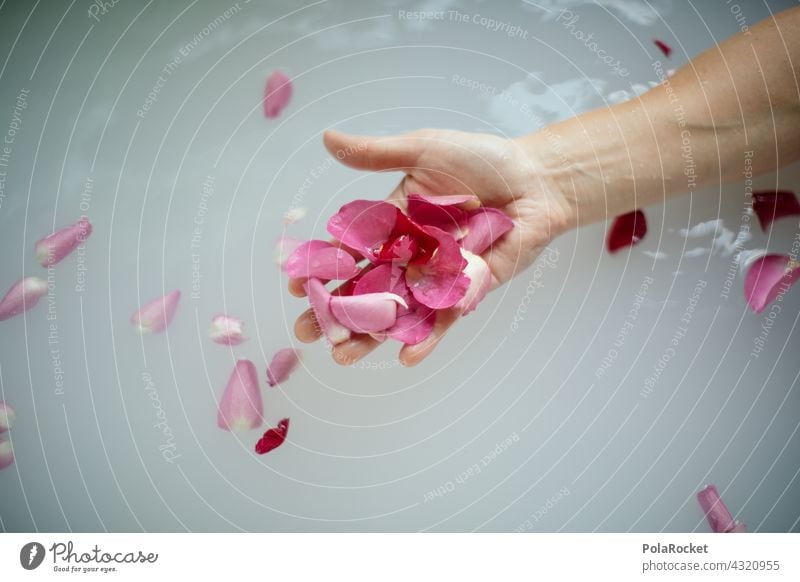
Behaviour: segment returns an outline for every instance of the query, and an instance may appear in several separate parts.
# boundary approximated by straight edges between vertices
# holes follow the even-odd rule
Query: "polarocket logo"
[[[29,542],[23,546],[20,552],[20,562],[22,567],[27,570],[33,570],[40,566],[45,557],[45,549],[43,545],[37,542]]]

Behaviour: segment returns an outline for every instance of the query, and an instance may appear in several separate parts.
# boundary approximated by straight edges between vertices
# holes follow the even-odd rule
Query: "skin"
[[[494,288],[526,269],[553,239],[571,229],[617,216],[698,188],[740,178],[746,152],[752,152],[752,169],[755,174],[773,171],[800,158],[800,8],[793,8],[766,20],[694,58],[669,79],[643,95],[625,103],[592,111],[518,139],[429,128],[398,136],[377,138],[347,135],[329,130],[323,141],[331,154],[350,152],[341,162],[355,169],[371,171],[402,171],[406,175],[388,198],[402,205],[407,194],[444,195],[469,193],[477,195],[483,205],[502,209],[514,222],[516,227],[483,255],[492,270]],[[439,311],[433,333],[421,344],[401,347],[399,358],[404,365],[414,366],[430,354],[461,314],[452,309]],[[334,361],[347,365],[358,361],[381,344],[369,336],[358,336],[333,348]],[[299,317],[294,328],[300,341],[313,342],[321,335],[310,309]],[[302,280],[291,280],[288,289],[297,296],[303,296]],[[687,165],[686,151],[690,151],[693,168]]]

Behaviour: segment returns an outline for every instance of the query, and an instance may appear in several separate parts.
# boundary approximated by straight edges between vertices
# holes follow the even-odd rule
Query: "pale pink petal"
[[[752,262],[745,278],[744,289],[745,298],[752,309],[757,313],[762,312],[766,307],[800,278],[800,263],[792,262],[788,256],[773,254],[768,254]]]
[[[88,220],[84,218],[73,224],[62,228],[53,233],[42,238],[35,245],[35,249],[37,260],[42,266],[47,267],[57,264],[67,256],[91,235],[92,231],[92,226]]]
[[[47,293],[47,282],[41,278],[35,277],[26,277],[15,283],[9,290],[0,302],[0,321],[6,320],[30,309],[36,305],[42,296]]]
[[[475,309],[491,288],[492,280],[492,275],[488,265],[481,257],[466,250],[462,249],[462,254],[467,261],[467,266],[463,272],[470,280],[470,284],[465,296],[454,306],[458,309],[463,310],[461,315],[466,315]]]
[[[255,446],[255,452],[258,454],[265,454],[278,447],[283,444],[288,433],[289,423],[289,418],[284,418],[278,422],[277,428],[268,429],[264,434],[257,442]]]
[[[302,207],[299,207],[288,210],[284,216],[284,224],[288,226],[296,223],[303,219],[307,213],[306,209]]]
[[[284,271],[286,262],[288,259],[305,241],[291,237],[283,236],[277,240],[274,250],[274,260]]]
[[[3,401],[0,401],[0,433],[3,433],[9,430],[13,425],[16,419],[16,414],[14,408],[10,405]]]
[[[293,371],[296,369],[300,362],[300,351],[292,348],[285,348],[276,352],[271,361],[267,370],[268,384],[273,387],[287,380]]]
[[[295,250],[286,262],[285,270],[291,278],[316,278],[334,280],[345,280],[355,276],[359,271],[354,258],[351,254],[327,242],[319,240],[312,240],[303,244]]]
[[[330,309],[336,319],[344,326],[357,333],[372,333],[384,331],[393,326],[397,319],[397,305],[407,306],[406,302],[398,295],[387,292],[348,296],[333,296],[330,300]]]
[[[333,346],[349,339],[351,335],[350,330],[337,321],[331,311],[330,305],[331,295],[327,290],[322,282],[317,279],[311,278],[303,285],[316,319],[322,330]]]
[[[171,322],[175,314],[181,295],[180,290],[174,290],[164,296],[153,300],[143,306],[135,313],[131,316],[130,320],[131,324],[135,326],[140,333],[162,333]]]
[[[490,247],[497,240],[514,227],[513,221],[504,213],[498,209],[482,207],[472,212],[467,223],[467,232],[460,242],[463,248],[475,254],[481,254]]]
[[[7,434],[0,434],[0,470],[5,469],[14,463],[14,455],[10,440]]]
[[[399,209],[391,204],[381,201],[356,200],[341,207],[338,213],[331,217],[327,225],[328,232],[339,241],[370,259],[374,259],[383,245],[389,238],[393,231],[398,218]]]
[[[477,199],[471,196],[455,196],[427,197],[411,193],[408,197],[407,212],[409,217],[419,225],[436,227],[450,234],[456,238],[461,238],[466,233],[465,229],[470,213],[454,205],[464,202]]]
[[[267,118],[277,118],[290,101],[292,96],[292,84],[289,78],[279,71],[274,71],[268,78],[266,83],[264,97],[264,113]]]
[[[736,522],[725,504],[721,499],[715,486],[709,485],[697,494],[697,498],[700,505],[706,516],[708,522],[713,532],[718,533],[727,533],[731,532],[738,527],[737,531],[743,531],[744,525]]]
[[[209,334],[211,340],[218,344],[232,346],[238,345],[247,339],[243,334],[243,321],[238,318],[223,314],[219,314],[212,318]]]
[[[432,256],[426,263],[410,264],[406,271],[406,281],[411,292],[415,299],[424,305],[434,309],[440,309],[452,307],[464,296],[469,285],[469,278],[462,273],[468,262],[462,257],[458,245],[450,234],[433,227],[427,227],[427,231],[438,240],[439,244]]]
[[[793,216],[800,215],[800,203],[793,192],[789,191],[761,191],[753,193],[753,209],[757,216],[762,230],[767,231],[772,223],[774,221],[787,216]]]
[[[244,431],[258,428],[263,423],[263,403],[256,369],[252,362],[246,359],[242,359],[237,361],[219,404],[217,423],[220,428],[231,431]]]

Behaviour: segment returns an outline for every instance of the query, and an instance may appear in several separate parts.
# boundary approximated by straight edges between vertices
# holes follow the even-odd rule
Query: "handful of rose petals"
[[[313,240],[300,245],[282,266],[291,278],[307,278],[305,289],[319,325],[333,345],[350,339],[352,333],[369,334],[380,340],[390,337],[407,344],[416,344],[426,339],[432,331],[437,310],[455,308],[466,314],[474,309],[491,288],[491,271],[480,255],[513,227],[513,222],[500,210],[483,207],[467,210],[461,207],[466,203],[477,204],[477,197],[471,195],[429,196],[410,194],[406,213],[390,202],[358,200],[345,205],[327,222],[328,233],[357,255],[324,241]],[[331,294],[324,285],[329,280],[341,280],[345,283]]]

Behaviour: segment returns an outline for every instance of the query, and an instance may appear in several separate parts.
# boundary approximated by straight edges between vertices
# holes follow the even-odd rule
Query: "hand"
[[[492,135],[428,129],[386,138],[350,136],[332,131],[325,133],[324,142],[329,152],[349,167],[374,171],[402,171],[406,174],[389,198],[402,206],[408,194],[415,193],[431,196],[469,193],[478,196],[482,205],[502,209],[514,222],[516,226],[483,255],[493,274],[493,289],[506,282],[530,265],[549,242],[570,226],[570,206],[547,174],[529,142],[505,139]],[[406,345],[400,350],[399,360],[406,366],[416,365],[429,354],[460,315],[457,309],[438,310],[433,332],[427,339],[417,345]],[[351,339],[334,347],[333,356],[338,363],[349,365],[361,359],[381,344],[369,335],[354,335]],[[299,317],[295,325],[295,333],[300,341],[311,342],[319,338],[321,333],[312,311],[308,310]],[[295,296],[303,296],[302,280],[290,280],[289,289]]]

